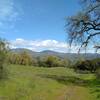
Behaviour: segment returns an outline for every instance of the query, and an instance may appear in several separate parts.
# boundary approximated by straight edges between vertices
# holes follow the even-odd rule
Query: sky
[[[67,37],[67,34],[65,30],[65,25],[66,21],[65,19],[69,16],[71,16],[78,12],[81,8],[78,2],[78,0],[0,0],[0,37],[4,38],[10,42],[10,47],[13,48],[26,48],[30,49],[34,51],[51,50],[57,51],[60,52],[76,52],[76,51],[78,47],[76,46],[72,46],[72,48],[70,50],[68,44],[66,41]]]

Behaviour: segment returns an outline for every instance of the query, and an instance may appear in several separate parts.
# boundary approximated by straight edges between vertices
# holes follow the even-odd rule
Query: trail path
[[[59,95],[56,100],[93,100],[93,99],[90,93],[89,94],[89,90],[87,88],[78,86],[69,86],[65,88],[64,88]]]

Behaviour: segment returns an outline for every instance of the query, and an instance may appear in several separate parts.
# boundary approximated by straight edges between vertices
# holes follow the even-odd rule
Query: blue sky
[[[12,48],[23,47],[38,51],[45,50],[47,49],[52,50],[64,52],[68,52],[69,48],[68,49],[68,45],[66,42],[67,36],[66,34],[64,24],[65,26],[65,18],[69,16],[73,15],[80,10],[80,6],[78,2],[78,0],[0,0],[0,37],[6,38],[7,40],[11,42]],[[73,50],[72,51],[73,53]]]

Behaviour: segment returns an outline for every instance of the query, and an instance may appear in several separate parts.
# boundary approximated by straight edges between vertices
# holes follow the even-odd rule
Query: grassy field
[[[6,79],[0,80],[0,100],[100,100],[100,81],[95,79],[95,76],[92,74],[83,74],[85,75],[80,74],[76,74],[73,70],[65,68],[42,68],[27,66],[12,65],[8,65],[7,68],[6,67],[8,74],[7,72],[8,77]]]

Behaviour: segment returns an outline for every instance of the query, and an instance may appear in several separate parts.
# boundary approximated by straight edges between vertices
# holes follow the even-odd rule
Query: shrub
[[[4,66],[7,56],[8,48],[8,44],[5,40],[1,39],[0,40],[0,79],[4,77],[5,69],[4,71]]]
[[[97,79],[100,79],[100,68],[96,70],[96,75]]]
[[[78,70],[85,71],[89,71],[93,73],[100,67],[100,58],[96,58],[98,59],[88,60],[82,61],[78,61],[74,66],[75,70],[77,71]]]
[[[40,66],[45,67],[69,67],[70,65],[70,61],[67,59],[63,59],[59,57],[51,55],[43,57],[38,57],[37,60],[38,66],[39,66],[42,67]]]
[[[35,59],[29,54],[25,51],[24,51],[20,53],[14,53],[10,52],[8,56],[8,60],[10,64],[14,64],[25,65],[37,65],[37,63],[36,59]]]

